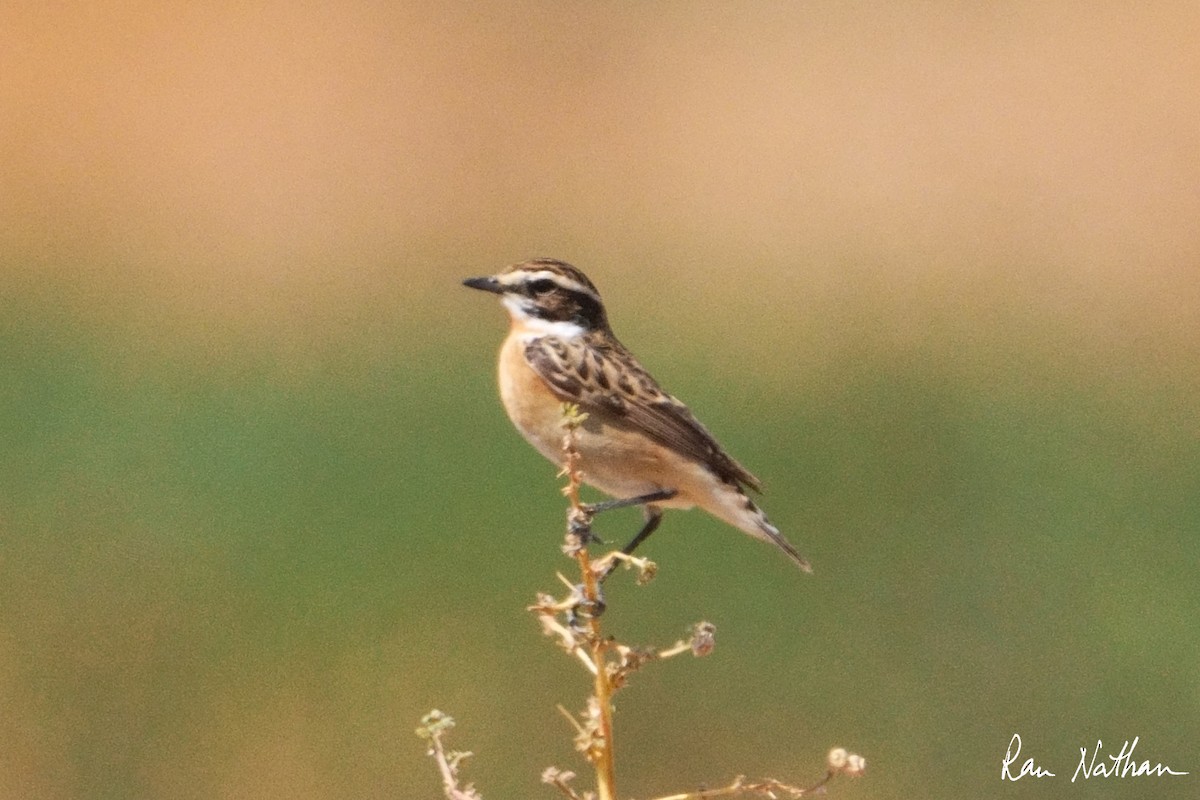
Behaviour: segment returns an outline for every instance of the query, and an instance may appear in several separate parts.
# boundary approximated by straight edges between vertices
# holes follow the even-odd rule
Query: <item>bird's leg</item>
[[[659,526],[662,521],[662,510],[657,506],[646,506],[646,522],[629,543],[620,549],[620,555],[632,555],[639,545],[648,539]],[[617,567],[618,561],[616,557],[617,553],[612,553],[606,558],[608,562],[599,574],[598,588],[603,584]]]
[[[658,507],[653,505],[644,505],[645,521],[643,526],[635,536],[620,552],[629,557],[638,546],[650,536],[659,526],[662,520],[664,512]],[[616,567],[618,562],[613,559],[599,576],[599,580],[602,584]]]
[[[655,506],[647,505],[644,510],[645,512],[645,522],[642,528],[628,544],[620,551],[626,555],[632,555],[633,551],[659,527],[663,516],[663,511]]]
[[[644,506],[647,516],[647,522],[645,526],[623,552],[627,555],[658,526],[657,519],[651,525],[650,518],[652,513],[660,517],[662,512],[650,505],[673,498],[678,492],[674,489],[664,488],[647,494],[629,498],[615,499],[598,503],[581,503],[568,510],[568,525],[570,534],[575,537],[576,545],[586,547],[591,541],[604,545],[603,540],[592,531],[592,521],[595,515],[607,511],[638,505]]]
[[[646,522],[631,542],[622,549],[621,553],[628,555],[650,535],[659,525],[663,512],[653,504],[671,499],[678,493],[675,489],[666,488],[647,494],[629,498],[615,499],[593,504],[580,504],[571,526],[584,542],[589,540],[600,541],[591,531],[591,519],[597,514],[607,511],[639,505],[644,507]],[[599,582],[603,582],[615,567],[615,560],[598,574]],[[600,610],[604,609],[601,602]]]
[[[629,498],[617,499],[591,504],[582,504],[583,510],[591,516],[607,511],[638,505],[646,505],[670,499],[678,493],[676,489],[662,489],[657,491],[643,495]]]

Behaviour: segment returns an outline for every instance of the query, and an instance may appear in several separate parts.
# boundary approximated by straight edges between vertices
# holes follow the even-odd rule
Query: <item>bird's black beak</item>
[[[493,277],[488,276],[484,277],[476,277],[465,279],[462,284],[468,287],[493,293],[500,294],[505,291],[499,282]]]

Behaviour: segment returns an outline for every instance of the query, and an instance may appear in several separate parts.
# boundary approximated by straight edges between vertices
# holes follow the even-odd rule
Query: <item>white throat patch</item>
[[[501,301],[515,321],[520,324],[522,338],[535,338],[541,336],[553,336],[564,339],[573,339],[583,336],[586,331],[584,327],[574,322],[566,321],[553,321],[544,319],[533,314],[526,304],[530,301],[513,295],[504,295]]]

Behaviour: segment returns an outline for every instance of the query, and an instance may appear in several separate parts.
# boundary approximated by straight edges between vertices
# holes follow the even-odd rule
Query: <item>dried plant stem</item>
[[[575,404],[563,404],[563,468],[560,474],[568,479],[561,492],[568,499],[567,534],[562,551],[577,562],[582,579],[576,585],[560,573],[559,578],[568,587],[568,596],[560,600],[542,592],[529,610],[537,614],[544,633],[558,640],[559,646],[579,659],[593,676],[593,696],[588,698],[587,709],[577,718],[560,705],[558,709],[575,729],[575,748],[583,753],[596,771],[596,792],[578,793],[569,785],[575,774],[551,766],[543,773],[542,782],[554,786],[571,800],[616,800],[612,696],[625,685],[630,675],[651,661],[659,661],[689,652],[699,658],[713,651],[715,626],[708,622],[695,623],[689,637],[663,649],[628,646],[603,635],[600,619],[604,606],[601,582],[619,562],[638,571],[639,584],[652,578],[657,568],[652,561],[615,551],[593,561],[589,552],[594,516],[602,511],[663,500],[675,492],[663,492],[593,505],[582,503],[583,464],[578,445],[579,429],[588,417]],[[753,794],[776,800],[793,800],[821,791],[836,774],[860,775],[865,767],[864,758],[837,747],[828,753],[826,776],[806,789],[771,779],[748,781],[740,775],[727,786],[668,795],[655,800],[699,800]]]
[[[588,622],[592,660],[597,666],[594,676],[594,690],[598,708],[601,746],[596,754],[595,765],[599,800],[615,800],[615,775],[610,672],[606,667],[606,654],[607,646],[602,634],[599,617],[593,615]],[[587,599],[594,602],[598,599],[598,582],[591,566],[588,550],[586,546],[579,549],[577,557],[583,578],[584,591]]]
[[[442,738],[456,725],[453,718],[435,709],[425,715],[416,731],[417,735],[429,742],[428,755],[434,758],[442,778],[444,794],[448,800],[483,800],[471,784],[464,787],[459,785],[459,769],[462,762],[473,754],[469,752],[457,751],[447,751]]]
[[[592,512],[581,502],[579,490],[583,482],[580,454],[576,446],[576,430],[588,416],[577,407],[569,404],[563,408],[565,434],[563,441],[564,465],[563,472],[569,481],[563,491],[569,501],[568,528],[577,538],[577,547],[574,552],[581,573],[584,598],[594,609],[601,607],[601,596],[597,574],[593,569],[588,547],[591,537]],[[598,800],[616,800],[612,710],[612,677],[607,666],[607,643],[603,635],[598,614],[590,614],[587,619],[588,645],[594,669],[594,694],[597,708],[598,736],[597,746],[590,750],[589,757],[596,771]]]
[[[440,741],[434,739],[434,757],[442,777],[444,793],[449,800],[478,800],[478,796],[472,789],[463,789],[458,786],[457,777],[447,758]]]

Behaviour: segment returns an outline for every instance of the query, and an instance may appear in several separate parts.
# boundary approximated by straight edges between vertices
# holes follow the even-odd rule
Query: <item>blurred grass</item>
[[[562,511],[552,470],[508,428],[491,385],[501,312],[452,294],[387,327],[394,349],[366,340],[380,332],[352,327],[308,350],[234,338],[199,347],[161,347],[28,298],[8,303],[3,338],[3,562],[0,568],[9,789],[61,797],[406,796],[434,781],[410,732],[427,707],[444,707],[462,719],[457,744],[480,753],[470,772],[494,797],[530,793],[541,766],[573,763],[553,703],[580,704],[582,677],[539,636],[521,609],[535,590],[553,588]],[[1200,509],[1193,486],[1200,458],[1191,405],[1177,403],[1188,374],[1157,384],[1062,370],[1081,355],[1029,352],[1006,373],[993,331],[977,330],[982,345],[951,350],[935,345],[898,354],[860,340],[858,357],[814,376],[796,392],[777,382],[757,385],[747,365],[714,365],[688,346],[653,346],[644,357],[768,483],[767,509],[818,566],[813,578],[798,575],[776,554],[698,514],[671,516],[650,549],[665,571],[650,588],[612,587],[610,626],[633,641],[670,642],[699,617],[718,623],[718,654],[704,663],[673,662],[640,674],[619,704],[623,786],[638,796],[687,779],[716,785],[734,771],[785,776],[816,774],[825,747],[841,743],[867,754],[875,778],[837,787],[838,796],[971,795],[990,782],[1013,731],[1066,772],[1075,746],[1144,734],[1145,755],[1191,752],[1200,706],[1188,665],[1200,657],[1192,623],[1200,609],[1193,587]],[[621,539],[634,514],[603,521]],[[421,340],[435,318],[445,338]],[[779,351],[756,354],[764,371]]]

